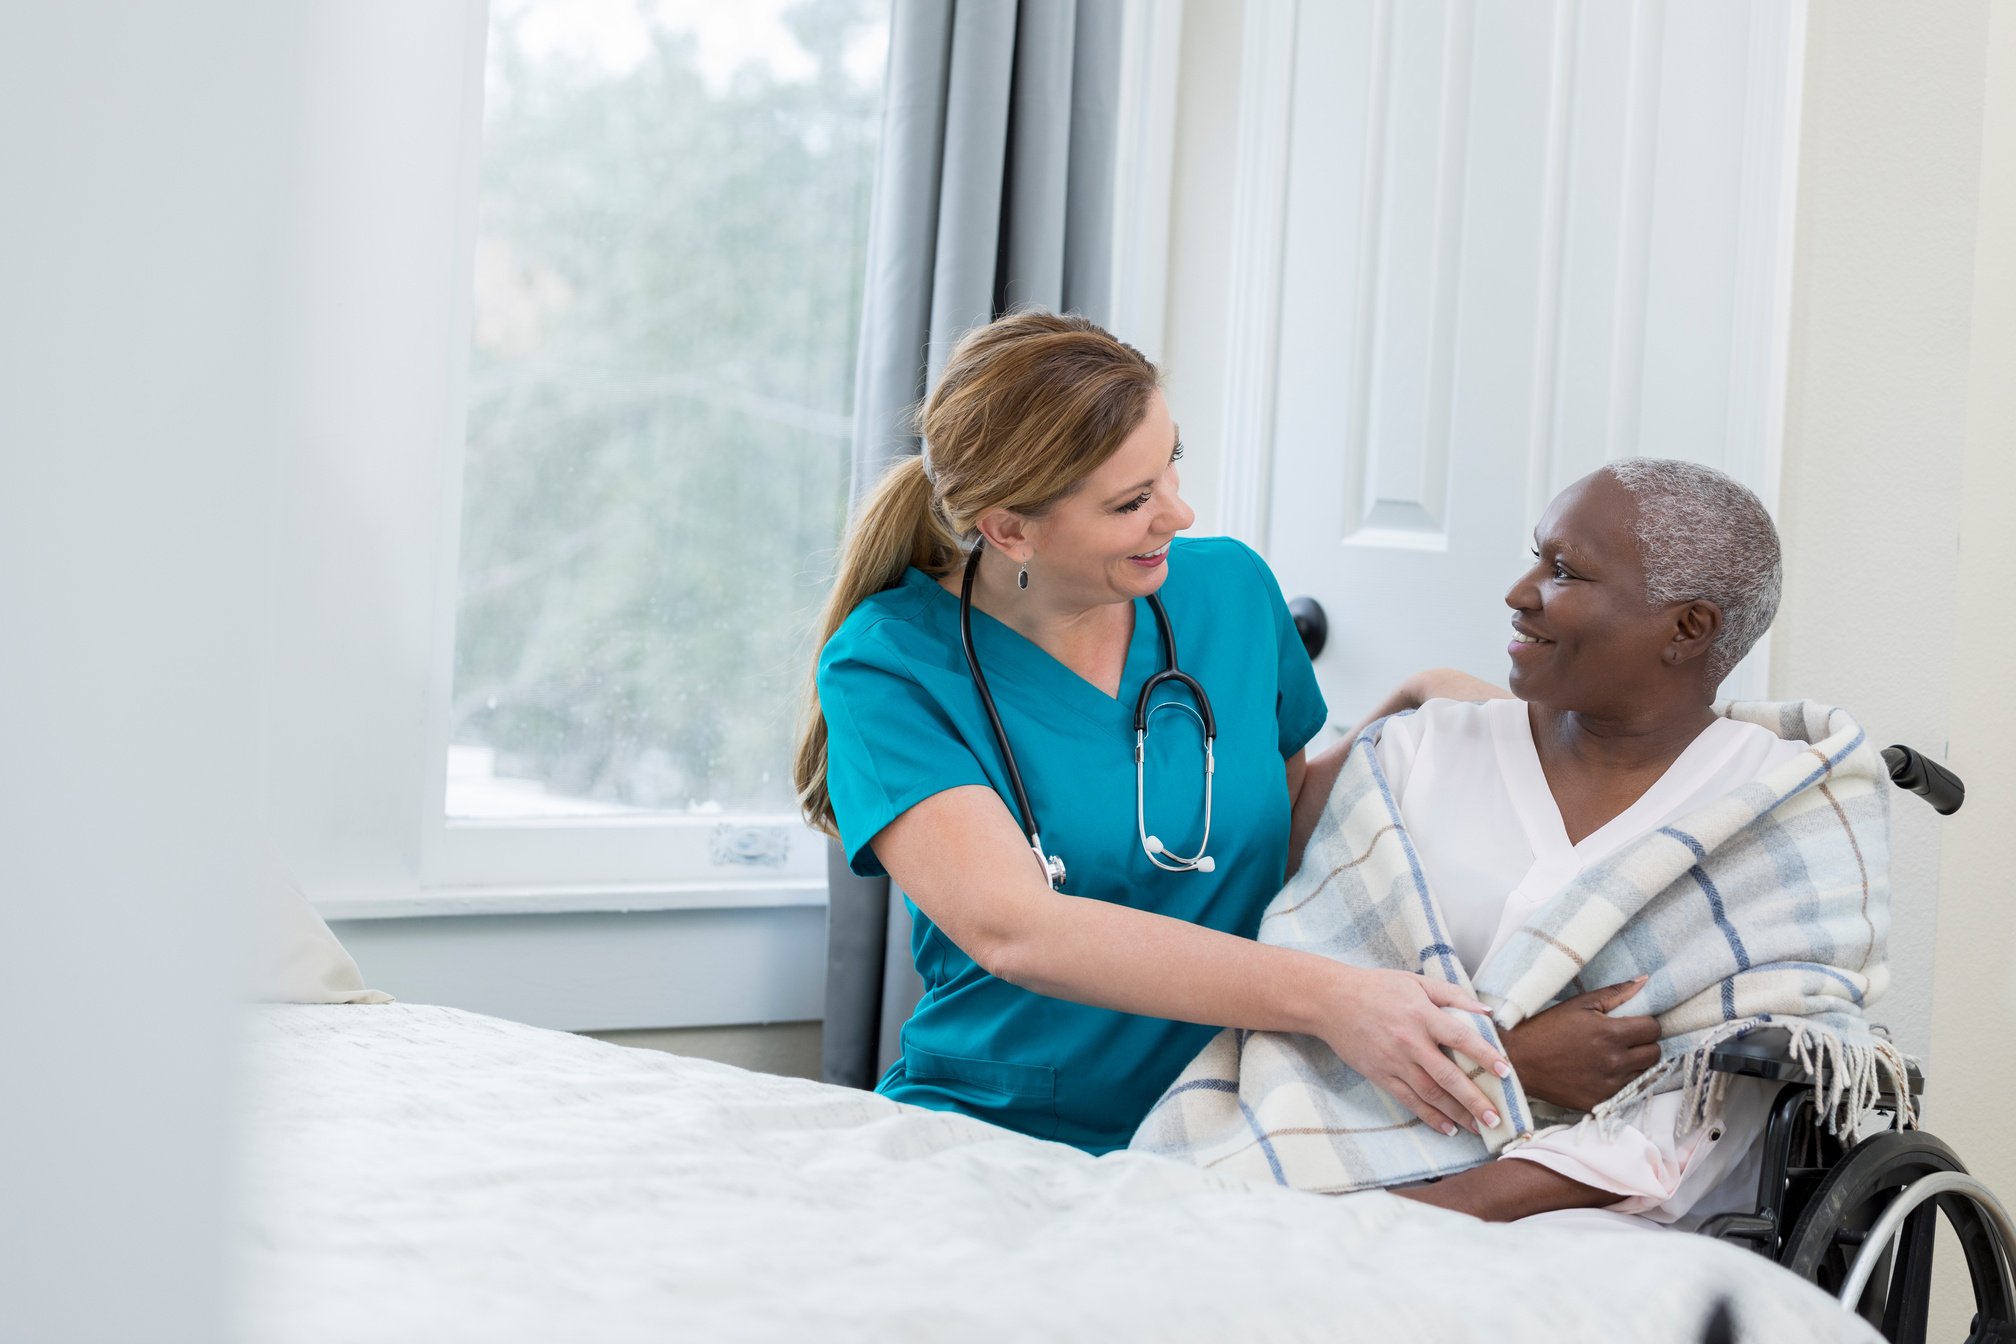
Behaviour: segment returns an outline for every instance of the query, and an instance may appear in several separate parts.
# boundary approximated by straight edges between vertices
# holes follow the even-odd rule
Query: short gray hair
[[[1708,653],[1706,669],[1711,685],[1718,685],[1770,627],[1778,608],[1782,586],[1782,561],[1778,535],[1768,511],[1752,491],[1725,473],[1697,463],[1680,460],[1636,457],[1611,462],[1604,468],[1633,498],[1639,510],[1635,533],[1640,546],[1647,599],[1654,607],[1705,599],[1718,606],[1724,622]]]

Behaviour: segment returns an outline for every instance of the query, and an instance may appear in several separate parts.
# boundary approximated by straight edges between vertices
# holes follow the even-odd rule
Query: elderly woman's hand
[[[1640,979],[1591,991],[1559,1003],[1504,1033],[1506,1049],[1529,1095],[1577,1111],[1590,1111],[1659,1061],[1657,1018],[1647,1015],[1612,1017],[1607,1014],[1637,993],[1646,979]]]

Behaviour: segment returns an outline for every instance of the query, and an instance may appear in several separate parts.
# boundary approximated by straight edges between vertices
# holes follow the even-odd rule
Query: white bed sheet
[[[1742,1339],[1875,1341],[1878,1337],[1819,1293],[1751,1253],[1687,1234],[1492,1226],[1377,1193],[1338,1198],[1246,1187],[1170,1161],[1125,1153],[1102,1158],[855,1091],[604,1043],[441,1007],[262,1005],[250,1023],[243,1276],[246,1338],[265,1344],[731,1340],[1521,1340],[1694,1341],[1715,1297],[1733,1297]]]

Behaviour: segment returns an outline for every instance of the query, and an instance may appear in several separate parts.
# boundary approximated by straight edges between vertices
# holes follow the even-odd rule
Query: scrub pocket
[[[941,1093],[967,1113],[1036,1138],[1053,1139],[1058,1127],[1055,1099],[1055,1072],[1051,1067],[940,1054],[906,1045],[901,1062],[908,1083],[923,1085]]]

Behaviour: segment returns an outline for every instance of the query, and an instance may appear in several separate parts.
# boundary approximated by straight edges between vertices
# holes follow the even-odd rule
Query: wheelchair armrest
[[[1710,1055],[1710,1068],[1715,1071],[1785,1083],[1811,1083],[1811,1075],[1792,1054],[1789,1047],[1789,1033],[1780,1027],[1763,1026],[1741,1037],[1724,1042]],[[1916,1061],[1907,1060],[1906,1075],[1911,1094],[1915,1097],[1923,1092],[1923,1074]]]
[[[1789,1034],[1783,1030],[1763,1027],[1738,1038],[1723,1042],[1710,1055],[1711,1070],[1779,1082],[1811,1082],[1811,1075],[1790,1052]]]

